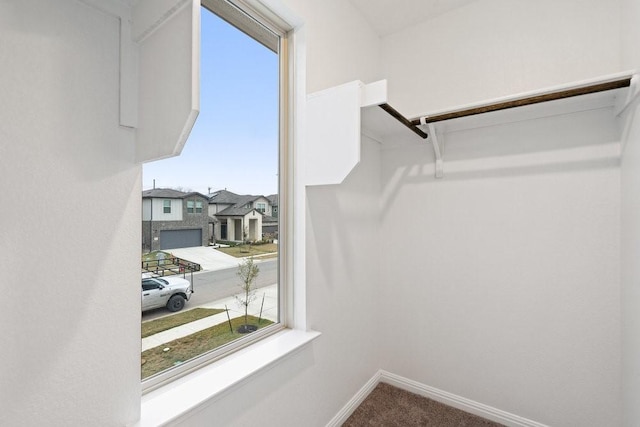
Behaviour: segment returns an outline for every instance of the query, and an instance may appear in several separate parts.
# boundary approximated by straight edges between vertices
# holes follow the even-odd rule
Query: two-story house
[[[170,189],[159,188],[143,191],[142,196],[142,238],[143,250],[149,251],[208,245],[209,237],[209,223],[214,221],[208,214],[208,198],[197,192],[186,192]]]
[[[226,240],[237,241],[248,240],[252,241],[261,240],[266,233],[277,236],[277,218],[273,218],[277,215],[277,204],[275,208],[275,215],[272,200],[277,200],[277,196],[247,195],[239,195],[225,189],[209,194],[209,216],[214,217],[218,220],[210,225],[210,231],[216,240]]]

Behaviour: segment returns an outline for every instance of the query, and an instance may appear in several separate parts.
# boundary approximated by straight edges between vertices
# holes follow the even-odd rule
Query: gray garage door
[[[202,229],[188,229],[184,230],[166,230],[160,231],[160,249],[170,249],[202,246]]]

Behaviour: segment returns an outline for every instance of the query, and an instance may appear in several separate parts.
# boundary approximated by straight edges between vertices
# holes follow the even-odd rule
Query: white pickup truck
[[[192,284],[187,280],[177,277],[155,277],[151,278],[142,278],[142,311],[145,311],[161,307],[166,307],[169,311],[176,312],[182,310],[188,300],[193,292]]]

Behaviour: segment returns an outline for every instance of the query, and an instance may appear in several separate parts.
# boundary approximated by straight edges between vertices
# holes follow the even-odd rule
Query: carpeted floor
[[[438,427],[496,427],[502,425],[462,411],[435,401],[381,382],[369,395],[347,420],[342,427],[378,426],[383,427],[390,427],[394,426],[401,427],[419,426]]]

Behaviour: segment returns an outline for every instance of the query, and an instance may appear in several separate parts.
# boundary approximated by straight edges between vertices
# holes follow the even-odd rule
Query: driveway
[[[167,250],[167,251],[180,258],[200,264],[203,270],[210,271],[224,269],[232,267],[238,267],[242,260],[240,259],[223,253],[210,247],[192,247],[190,248],[183,248]]]

